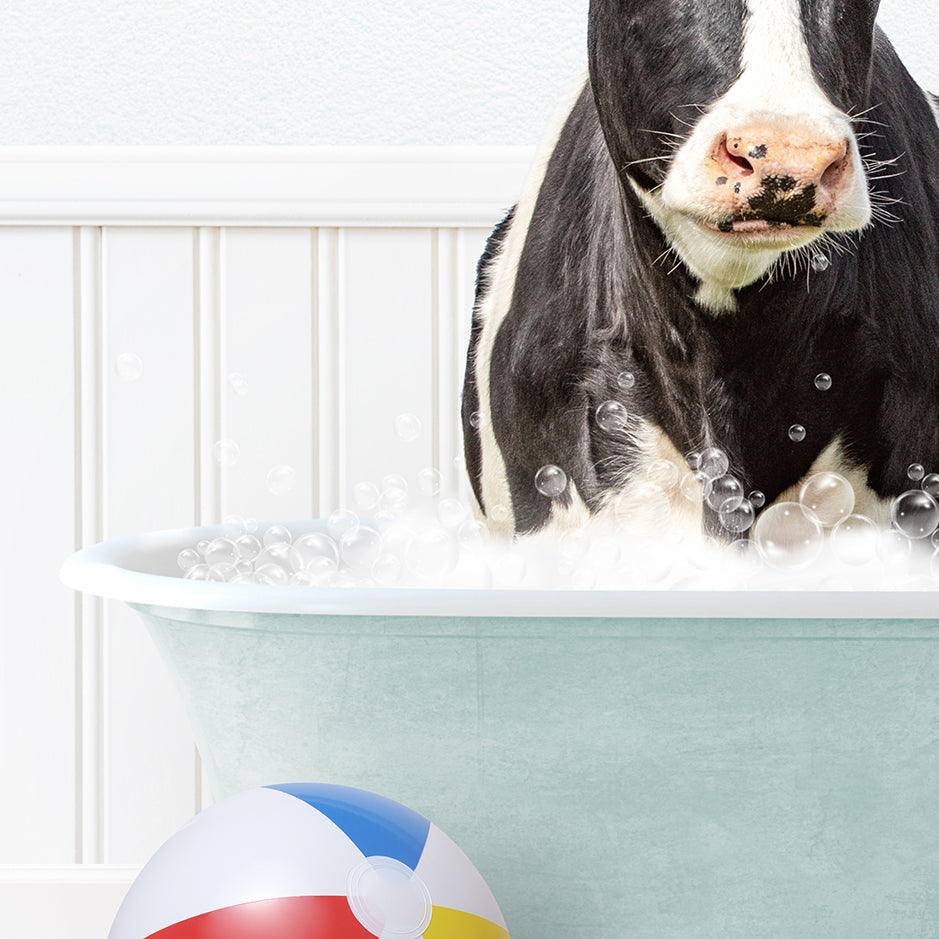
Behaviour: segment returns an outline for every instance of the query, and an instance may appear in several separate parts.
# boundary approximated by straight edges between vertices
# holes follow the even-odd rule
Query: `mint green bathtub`
[[[106,542],[69,558],[62,579],[77,590],[126,600],[141,614],[177,681],[218,799],[256,785],[306,780],[360,786],[408,804],[448,832],[480,869],[500,903],[513,939],[606,939],[688,937],[939,937],[939,594],[932,592],[564,592],[261,587],[185,581],[175,576],[175,553],[218,529],[191,529]]]

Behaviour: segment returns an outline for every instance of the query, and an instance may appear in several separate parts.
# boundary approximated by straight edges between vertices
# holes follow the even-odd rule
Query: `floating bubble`
[[[427,528],[416,533],[405,550],[405,559],[409,570],[423,580],[437,581],[456,566],[458,555],[456,542],[444,528]]]
[[[395,486],[390,486],[382,490],[379,501],[379,505],[382,510],[394,517],[400,517],[406,512],[408,505],[408,494],[406,488],[402,488]]]
[[[628,423],[628,415],[625,406],[614,400],[609,400],[602,403],[596,410],[596,422],[601,429],[608,433],[621,433],[625,431]]]
[[[178,553],[177,558],[178,567],[183,571],[187,571],[201,562],[201,555],[197,550],[190,548],[185,548]]]
[[[184,577],[185,579],[194,580],[205,581],[209,579],[210,567],[205,564],[201,563],[193,566],[186,570]]]
[[[830,541],[832,552],[839,561],[852,565],[862,565],[874,560],[877,554],[877,545],[879,530],[875,522],[866,516],[851,514],[839,521],[832,531]]]
[[[488,513],[492,520],[498,523],[508,521],[510,512],[508,507],[502,504],[493,506],[490,512]]]
[[[220,537],[211,541],[206,550],[205,555],[205,562],[211,566],[209,567],[222,563],[228,564],[233,566],[237,558],[236,547],[234,541],[228,538]]]
[[[270,586],[283,586],[288,584],[290,576],[286,570],[278,564],[274,563],[266,563],[257,567],[254,574],[257,583]]]
[[[421,493],[427,496],[435,496],[441,491],[442,485],[442,475],[440,471],[433,467],[427,467],[419,471],[417,478],[418,488]]]
[[[400,439],[406,442],[413,442],[420,436],[422,427],[420,419],[414,413],[403,413],[396,416],[394,420],[394,427],[396,436]]]
[[[744,495],[743,485],[733,475],[725,475],[712,480],[706,498],[706,502],[711,508],[720,513],[732,511],[743,503]]]
[[[764,506],[766,501],[765,495],[762,491],[754,490],[749,493],[747,498],[755,510],[758,510]]]
[[[263,566],[273,564],[281,567],[288,572],[292,569],[293,546],[285,542],[274,542],[264,548],[254,561],[256,571]]]
[[[290,544],[292,540],[292,536],[289,530],[285,526],[276,524],[268,527],[262,534],[262,542],[265,547],[280,543]]]
[[[852,514],[855,503],[855,495],[852,485],[842,476],[833,472],[822,472],[814,474],[807,479],[800,490],[799,501],[804,507],[814,513],[823,527],[831,528]]]
[[[129,382],[138,380],[141,376],[143,371],[143,361],[136,353],[123,353],[118,355],[115,361],[115,371],[118,377],[123,381]]]
[[[245,520],[240,516],[233,514],[224,516],[221,527],[222,535],[231,539],[235,539],[247,530]]]
[[[291,466],[284,464],[278,464],[271,468],[267,474],[266,481],[267,489],[273,494],[277,496],[282,496],[287,494],[295,488],[297,476],[296,470]]]
[[[684,498],[693,503],[701,503],[705,501],[710,493],[712,486],[712,480],[706,476],[703,472],[695,470],[687,473],[682,478],[680,484],[680,491]]]
[[[490,537],[489,529],[484,523],[473,518],[463,521],[460,525],[457,532],[458,542],[462,548],[472,551],[480,551],[486,547]]]
[[[219,582],[227,582],[231,580],[235,577],[237,572],[235,566],[232,564],[221,562],[210,564],[208,580]]]
[[[359,516],[354,512],[347,509],[338,509],[329,516],[327,523],[327,531],[332,538],[337,541],[348,531],[355,529],[359,526]]]
[[[440,501],[437,508],[437,512],[438,518],[443,525],[448,528],[455,528],[459,526],[468,515],[468,508],[458,499],[447,498]]]
[[[377,486],[373,483],[366,481],[360,481],[353,486],[353,501],[358,509],[367,512],[374,510],[378,505],[380,500],[381,494]]]
[[[728,472],[729,464],[729,459],[724,451],[715,447],[710,447],[701,452],[696,469],[704,474],[710,479],[715,480],[723,476]]]
[[[567,474],[559,467],[551,463],[540,468],[536,474],[534,482],[538,492],[550,498],[557,498],[566,490],[568,483]]]
[[[774,505],[764,511],[756,521],[752,535],[755,544],[766,563],[775,568],[786,570],[792,570],[811,564],[821,553],[824,543],[824,535],[822,527],[818,520],[799,503],[783,502]]]
[[[939,474],[932,473],[927,475],[922,479],[921,488],[926,492],[935,498],[939,498]]]
[[[360,568],[364,571],[368,571],[382,552],[382,537],[375,529],[365,526],[361,526],[343,533],[339,543],[340,558],[351,568]]]
[[[472,428],[477,429],[481,426],[481,414],[479,411],[475,411],[470,414],[469,423]]]
[[[731,533],[738,534],[748,530],[754,524],[755,514],[753,505],[747,500],[743,499],[736,505],[729,509],[719,509],[718,514],[718,519],[723,528]]]
[[[218,440],[214,445],[214,451],[216,462],[223,467],[229,468],[235,465],[240,459],[240,446],[233,440],[227,438]]]
[[[806,431],[803,425],[798,424],[794,424],[789,427],[788,434],[789,438],[794,442],[803,442],[806,436]]]
[[[647,477],[650,482],[658,486],[664,491],[669,491],[677,486],[681,475],[679,468],[672,461],[665,459],[659,459],[650,464],[647,470]]]
[[[876,554],[883,565],[896,567],[906,562],[911,552],[911,540],[899,530],[895,529],[877,531]]]
[[[811,256],[810,263],[812,270],[816,272],[822,272],[828,269],[831,264],[830,258],[822,252],[818,251]]]
[[[291,586],[301,586],[306,587],[317,586],[319,577],[307,570],[293,571],[289,576],[288,583]]]
[[[405,477],[399,474],[388,474],[383,477],[381,481],[381,487],[382,491],[390,489],[396,489],[403,490],[406,494],[409,490],[408,482]]]
[[[689,468],[693,471],[698,471],[701,455],[699,451],[691,451],[686,453],[684,458]]]
[[[910,539],[919,539],[929,537],[939,526],[939,504],[935,498],[922,489],[906,491],[894,500],[891,511],[891,516],[894,526]]]
[[[233,372],[228,375],[228,381],[229,385],[235,394],[242,397],[248,393],[248,383],[245,377],[241,373]]]
[[[924,467],[920,464],[914,463],[908,467],[907,474],[908,478],[914,482],[918,482],[924,479],[925,473]]]
[[[377,583],[384,586],[393,586],[400,582],[404,571],[404,565],[400,557],[394,554],[382,554],[372,563],[372,576]]]
[[[196,545],[196,549],[200,555],[200,557],[204,557],[206,550],[211,540],[205,539],[199,541]]]
[[[814,380],[814,384],[817,389],[821,391],[828,391],[832,386],[832,377],[827,373],[822,372],[822,373],[817,374]]]
[[[629,371],[624,371],[617,374],[616,383],[619,388],[623,390],[630,390],[635,386],[636,380],[635,375]]]

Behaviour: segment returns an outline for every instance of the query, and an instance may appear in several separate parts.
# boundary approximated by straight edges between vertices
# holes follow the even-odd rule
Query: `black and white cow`
[[[589,72],[541,149],[519,202],[492,235],[478,269],[477,294],[463,397],[465,454],[478,505],[497,531],[528,533],[559,523],[609,516],[613,507],[643,502],[647,468],[662,458],[689,472],[685,456],[711,446],[723,449],[745,491],[760,490],[769,504],[790,498],[810,471],[835,470],[852,482],[859,512],[885,521],[892,498],[910,488],[909,465],[939,471],[939,134],[936,99],[915,84],[875,22],[878,0],[591,0],[589,18]],[[558,499],[543,496],[533,483],[540,466],[560,465],[570,482]],[[724,534],[712,508],[673,497],[695,529]],[[596,411],[611,399],[626,407],[626,423],[605,429]],[[830,375],[830,387],[820,391],[815,378]]]

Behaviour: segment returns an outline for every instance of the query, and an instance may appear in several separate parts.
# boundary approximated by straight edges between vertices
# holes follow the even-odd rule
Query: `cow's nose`
[[[764,124],[732,129],[721,135],[714,152],[714,157],[728,185],[728,196],[738,215],[759,216],[797,223],[818,224],[834,209],[840,193],[847,188],[853,170],[848,138],[832,139],[811,130],[778,129]]]

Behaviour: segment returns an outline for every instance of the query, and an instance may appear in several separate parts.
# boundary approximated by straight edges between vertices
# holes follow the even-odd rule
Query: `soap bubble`
[[[818,520],[798,503],[785,502],[774,505],[764,511],[757,520],[753,528],[752,537],[761,555],[770,566],[780,569],[791,570],[805,566],[813,562],[821,553],[824,543],[823,529]]]
[[[229,468],[235,465],[240,459],[240,446],[233,440],[227,438],[218,440],[214,445],[214,451],[216,462],[223,467]]]
[[[262,537],[263,545],[267,547],[274,544],[281,543],[289,544],[292,540],[292,536],[289,530],[285,526],[276,524],[268,527],[263,533]]]
[[[392,489],[401,490],[408,494],[409,488],[408,481],[401,474],[388,474],[383,477],[381,481],[381,491]]]
[[[245,520],[240,516],[233,514],[229,514],[224,517],[222,522],[221,529],[222,535],[231,539],[235,539],[247,530]]]
[[[369,570],[382,551],[382,540],[380,535],[374,528],[364,526],[344,532],[340,540],[339,547],[341,558],[349,567]]]
[[[609,400],[602,403],[596,410],[596,422],[601,429],[608,433],[620,433],[626,431],[628,416],[625,406],[614,400]]]
[[[205,562],[211,566],[222,563],[233,565],[237,559],[236,548],[234,541],[224,537],[219,537],[211,541],[206,550],[205,555]]]
[[[406,442],[412,442],[418,439],[420,435],[422,427],[420,419],[414,413],[403,413],[396,416],[394,420],[394,428],[396,436],[400,439]]]
[[[123,353],[118,355],[115,361],[115,371],[118,377],[123,381],[131,382],[140,378],[143,370],[143,362],[141,358],[134,353]]]
[[[895,499],[892,506],[891,515],[894,526],[910,539],[918,539],[930,536],[939,526],[939,505],[934,497],[921,489],[906,491]]]
[[[744,499],[731,508],[723,508],[719,510],[718,519],[723,528],[731,533],[738,534],[748,530],[753,525],[755,518],[755,512],[751,503]]]
[[[706,449],[700,453],[696,469],[704,474],[709,478],[713,480],[723,476],[728,472],[729,464],[729,460],[726,453],[722,450],[715,447],[711,447]]]
[[[879,530],[877,534],[876,553],[881,563],[887,566],[898,566],[906,562],[911,552],[911,540],[898,529]]]
[[[629,390],[633,388],[636,382],[635,375],[629,371],[624,371],[617,374],[616,383],[621,390]]]
[[[274,542],[264,548],[254,561],[256,571],[262,566],[274,564],[282,567],[286,571],[293,568],[292,560],[293,552],[293,546],[285,542]]]
[[[432,496],[439,494],[442,486],[442,475],[440,471],[433,467],[426,467],[419,472],[417,476],[418,489],[423,495]]]
[[[932,473],[927,475],[922,479],[921,488],[926,492],[935,498],[939,498],[939,474]]]
[[[485,548],[490,536],[489,529],[483,522],[470,518],[461,523],[457,532],[458,542],[462,548],[472,551],[480,551]]]
[[[270,586],[283,586],[288,584],[289,578],[288,572],[278,564],[274,563],[266,563],[257,567],[254,575],[257,583]]]
[[[293,571],[289,576],[288,583],[291,586],[296,586],[309,587],[318,585],[319,578],[314,574],[307,570]]]
[[[197,550],[190,548],[185,548],[178,553],[177,558],[177,564],[181,570],[186,571],[199,564],[201,560],[201,555]]]
[[[764,506],[766,501],[765,494],[759,490],[752,490],[749,494],[747,498],[753,507],[753,508],[758,510]]]
[[[443,525],[448,528],[455,528],[459,526],[468,515],[468,509],[463,503],[456,499],[448,498],[440,500],[437,509],[438,518]]]
[[[830,542],[833,554],[841,562],[853,565],[860,565],[872,561],[876,556],[879,531],[878,526],[868,517],[856,514],[850,514],[837,523],[832,531]]]
[[[479,411],[475,411],[470,414],[469,421],[470,426],[475,429],[479,428],[481,424],[481,414]]]
[[[353,500],[357,508],[363,511],[368,512],[373,510],[378,506],[381,495],[380,491],[376,485],[367,481],[362,481],[355,484],[353,488]]]
[[[683,456],[691,471],[695,471],[699,469],[700,459],[701,455],[699,451],[690,451]]]
[[[559,467],[551,463],[540,468],[535,477],[535,487],[539,493],[550,498],[555,498],[559,496],[566,490],[568,482],[566,473]]]
[[[291,466],[284,464],[278,464],[271,468],[267,474],[266,481],[267,488],[273,495],[282,496],[290,492],[295,488],[297,476],[296,470]]]
[[[235,394],[239,396],[243,396],[247,394],[248,390],[248,383],[243,374],[237,372],[233,372],[228,375],[228,381],[229,385]]]
[[[730,512],[740,506],[744,498],[744,492],[742,484],[733,475],[725,475],[712,480],[706,499],[707,504],[717,512]]]
[[[210,569],[208,565],[199,563],[186,570],[184,577],[185,579],[192,580],[205,581],[209,579]]]
[[[821,251],[817,251],[812,254],[810,261],[810,265],[813,271],[818,272],[822,272],[828,269],[831,264],[830,258]]]
[[[210,543],[210,539],[204,539],[199,541],[196,545],[196,549],[200,555],[200,557],[204,557],[206,549]]]
[[[493,506],[488,515],[494,522],[501,523],[507,521],[509,518],[510,512],[508,507],[502,504]]]
[[[687,473],[682,478],[680,484],[680,490],[684,498],[693,503],[701,503],[707,499],[712,487],[712,481],[703,472],[695,470]]]
[[[406,512],[408,505],[408,494],[406,488],[402,488],[395,486],[388,486],[381,493],[379,501],[379,505],[384,512],[388,513],[393,517],[400,517]]]
[[[814,513],[823,527],[830,528],[852,514],[855,503],[855,495],[852,485],[842,476],[833,472],[822,472],[811,475],[804,483],[800,490],[799,501],[804,507]]]
[[[908,478],[916,483],[924,479],[925,473],[924,467],[920,464],[914,463],[908,467],[907,474]]]
[[[817,374],[814,380],[814,384],[817,389],[821,391],[829,391],[833,384],[831,376],[828,373],[822,372]]]
[[[665,459],[659,459],[650,464],[647,470],[647,477],[650,482],[660,487],[662,490],[667,492],[677,486],[680,478],[680,469],[672,461]]]
[[[456,542],[444,528],[432,527],[417,532],[406,549],[405,558],[409,570],[423,580],[437,581],[456,566],[458,555]]]
[[[210,565],[209,571],[208,580],[218,582],[227,582],[233,579],[237,572],[235,566],[231,564],[223,562],[219,562]]]
[[[788,434],[789,438],[794,442],[802,442],[806,436],[806,431],[803,425],[798,424],[794,424],[789,427]]]
[[[402,559],[394,554],[381,554],[372,564],[372,576],[377,583],[384,586],[393,586],[401,581],[404,569]]]
[[[329,516],[327,523],[327,529],[330,536],[338,541],[346,532],[359,526],[359,519],[355,512],[345,509],[338,509]]]

